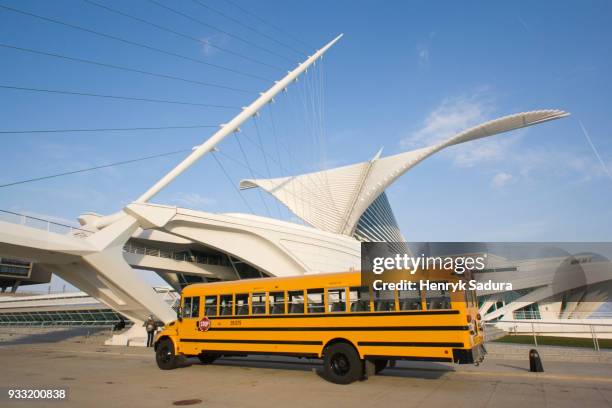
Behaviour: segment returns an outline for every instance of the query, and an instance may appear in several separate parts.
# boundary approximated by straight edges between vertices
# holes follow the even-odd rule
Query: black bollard
[[[544,371],[541,359],[536,349],[530,349],[529,354],[530,372],[544,372]]]

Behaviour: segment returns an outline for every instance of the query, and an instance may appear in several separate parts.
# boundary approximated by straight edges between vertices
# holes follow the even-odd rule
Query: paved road
[[[397,368],[384,370],[383,374],[348,386],[334,385],[323,380],[315,372],[321,366],[314,361],[275,357],[227,358],[207,367],[193,361],[191,365],[172,371],[162,371],[157,368],[151,351],[146,349],[102,346],[98,343],[80,340],[37,344],[0,342],[0,385],[41,388],[61,386],[70,388],[67,402],[30,402],[27,406],[73,407],[91,406],[106,407],[168,407],[178,401],[193,399],[202,401],[192,406],[211,407],[350,407],[488,407],[612,407],[612,365],[595,363],[544,362],[546,372],[542,374],[528,373],[528,361],[490,360],[478,367],[428,363],[400,363]],[[10,403],[8,406],[26,406],[21,403]],[[5,399],[0,399],[0,406],[7,406]]]

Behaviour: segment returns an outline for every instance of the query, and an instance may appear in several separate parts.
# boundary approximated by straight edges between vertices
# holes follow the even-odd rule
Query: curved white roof
[[[342,167],[290,177],[267,179],[248,179],[240,182],[240,189],[260,187],[274,196],[291,210],[294,214],[313,226],[321,230],[349,235],[353,235],[360,217],[388,186],[407,171],[426,158],[446,147],[568,116],[569,114],[560,110],[538,110],[510,115],[478,125],[455,135],[445,141],[435,145],[382,158],[377,154],[372,160]]]

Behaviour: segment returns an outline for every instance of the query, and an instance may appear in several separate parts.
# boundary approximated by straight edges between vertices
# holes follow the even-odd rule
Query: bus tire
[[[163,370],[169,370],[177,368],[179,364],[179,360],[175,353],[173,343],[168,337],[159,341],[156,350],[156,361],[159,368]]]
[[[198,357],[201,363],[206,365],[208,364],[212,364],[218,357],[219,356],[208,354],[202,353],[198,355]]]
[[[348,384],[358,380],[362,377],[364,365],[357,352],[350,344],[344,343],[336,343],[329,346],[325,349],[323,361],[323,373],[326,380],[338,384]]]
[[[388,363],[389,360],[385,359],[376,359],[375,361],[374,359],[375,369],[375,374],[379,374],[381,371],[387,367]]]

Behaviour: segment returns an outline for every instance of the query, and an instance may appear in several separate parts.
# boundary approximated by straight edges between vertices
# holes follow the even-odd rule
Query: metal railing
[[[553,319],[612,319],[612,312],[564,312],[554,313],[535,311],[529,311],[515,310],[512,317],[516,320],[530,320]]]
[[[591,338],[594,351],[601,352],[600,347],[598,333],[601,334],[602,327],[606,333],[612,333],[612,323],[607,323],[599,322],[595,323],[579,322],[571,322],[565,321],[561,322],[517,320],[503,320],[496,322],[484,322],[482,326],[488,326],[497,328],[506,331],[507,335],[513,336],[528,335],[533,336],[533,345],[538,346],[538,336],[543,337],[561,337],[574,339],[577,338]],[[588,334],[590,337],[583,337],[567,336],[568,332],[564,330],[546,330],[541,327],[546,325],[559,326],[582,326],[583,330],[579,330],[574,334]],[[506,330],[503,329],[506,325]]]
[[[187,262],[223,266],[231,266],[228,260],[223,257],[218,256],[198,255],[191,254],[186,251],[177,252],[153,248],[149,248],[141,246],[137,246],[129,243],[123,247],[124,252],[170,259]]]
[[[0,220],[14,224],[18,224],[50,232],[65,234],[70,234],[76,236],[85,237],[91,235],[92,232],[72,226],[36,217],[27,215],[5,210],[0,210]]]

